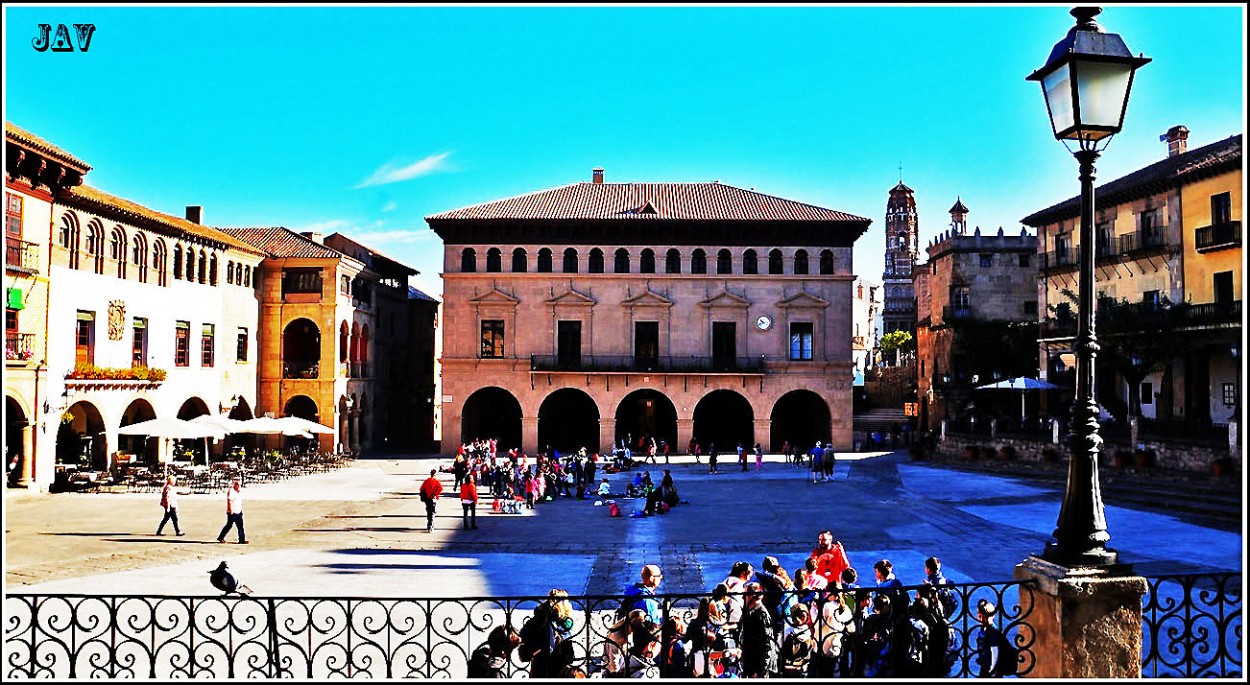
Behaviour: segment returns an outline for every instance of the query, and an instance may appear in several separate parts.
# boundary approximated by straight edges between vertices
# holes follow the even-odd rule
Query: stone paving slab
[[[430,459],[364,460],[338,471],[246,487],[248,546],[218,545],[213,540],[225,517],[222,495],[183,496],[182,512],[187,538],[150,535],[160,517],[159,495],[76,494],[5,497],[5,591],[211,595],[205,572],[224,559],[258,594],[302,596],[400,596],[531,595],[559,586],[575,594],[614,594],[638,579],[642,564],[659,563],[666,573],[662,590],[703,593],[725,577],[732,562],[741,558],[758,566],[766,553],[778,556],[789,571],[798,567],[813,547],[818,530],[829,527],[843,541],[864,585],[872,584],[872,562],[889,557],[904,583],[920,581],[925,556],[938,555],[953,581],[1008,581],[1017,562],[1043,549],[1056,519],[1061,491],[993,474],[969,473],[909,462],[902,453],[839,455],[833,482],[810,484],[809,472],[770,454],[761,471],[740,472],[731,458],[715,476],[686,456],[669,463],[684,503],[665,516],[634,519],[627,514],[641,507],[641,500],[622,500],[625,517],[612,518],[592,501],[562,498],[519,516],[479,513],[479,530],[463,531],[449,473],[440,475],[447,488],[432,535],[424,532],[424,510],[415,492],[432,467],[449,461]],[[1159,514],[1110,507],[1107,514],[1113,545],[1128,560],[1158,571],[1203,568],[1241,569],[1242,536],[1212,531]],[[622,491],[632,472],[608,475],[614,490]],[[658,483],[665,465],[644,465]]]

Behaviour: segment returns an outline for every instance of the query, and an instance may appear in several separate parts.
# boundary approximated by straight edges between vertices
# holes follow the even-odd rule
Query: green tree
[[[880,345],[884,356],[893,357],[896,353],[903,352],[907,352],[915,349],[915,342],[913,337],[908,331],[898,330],[883,335],[880,341]]]

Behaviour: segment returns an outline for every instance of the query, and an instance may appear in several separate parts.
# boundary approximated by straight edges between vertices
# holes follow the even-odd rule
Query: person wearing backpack
[[[921,677],[938,678],[948,678],[951,670],[959,655],[959,646],[956,635],[949,621],[944,617],[935,585],[925,585],[917,592],[924,601],[922,619],[929,628],[929,647],[925,665]]]
[[[573,644],[570,638],[573,625],[571,605],[566,590],[552,589],[548,594],[548,599],[536,607],[533,615],[522,627],[519,635],[521,639],[520,659],[531,663],[530,674],[533,678],[557,677],[574,659]]]
[[[927,600],[919,596],[909,608],[908,622],[902,625],[907,635],[906,645],[900,640],[897,648],[905,651],[905,658],[899,660],[900,664],[898,675],[902,677],[924,677],[930,656],[930,644],[931,632],[924,618],[928,611]]]
[[[670,615],[665,621],[662,628],[663,658],[661,665],[661,676],[665,678],[693,678],[689,646],[684,640],[686,632],[686,625],[680,617]]]
[[[958,606],[954,590],[948,587],[942,587],[951,585],[950,581],[942,574],[940,561],[935,555],[925,559],[925,568],[926,576],[923,583],[935,587],[943,617],[949,620],[953,618]]]
[[[860,631],[861,638],[859,656],[861,660],[856,669],[856,676],[889,678],[894,676],[892,653],[894,644],[894,623],[891,598],[885,594],[876,594],[872,600],[872,613],[866,618]]]
[[[1019,652],[1006,637],[993,623],[997,610],[994,604],[982,598],[977,605],[978,620],[980,627],[975,640],[978,670],[977,678],[993,678],[1010,676],[1018,674]]]
[[[791,611],[788,619],[784,637],[781,644],[779,659],[780,675],[785,678],[806,678],[817,650],[808,621],[810,613],[805,605],[797,603]]]

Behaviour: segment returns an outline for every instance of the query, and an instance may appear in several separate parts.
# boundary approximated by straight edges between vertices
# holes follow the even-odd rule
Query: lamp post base
[[[1057,542],[1049,542],[1040,558],[1054,564],[1069,568],[1090,567],[1101,567],[1124,566],[1128,569],[1129,565],[1120,564],[1117,550],[1101,547],[1085,550],[1076,550],[1066,549]]]

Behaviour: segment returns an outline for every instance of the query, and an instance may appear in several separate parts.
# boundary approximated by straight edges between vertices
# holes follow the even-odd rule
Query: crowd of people
[[[657,564],[643,566],[640,581],[624,589],[623,600],[601,642],[582,658],[575,647],[573,608],[564,590],[555,589],[515,631],[510,624],[496,628],[470,659],[469,677],[504,677],[512,653],[528,666],[530,677],[622,677],[645,678],[761,677],[812,678],[842,677],[927,678],[949,677],[961,651],[952,621],[959,607],[959,595],[943,574],[937,556],[926,559],[923,579],[914,594],[897,578],[890,560],[882,559],[873,564],[874,585],[862,587],[844,549],[829,530],[823,530],[811,555],[791,574],[772,556],[765,556],[759,569],[745,561],[734,562],[726,578],[701,599],[691,620],[664,611],[657,593],[664,574]],[[980,677],[1015,675],[1020,654],[995,624],[996,605],[982,598],[975,608],[978,625],[971,638],[975,659],[972,675]]]

